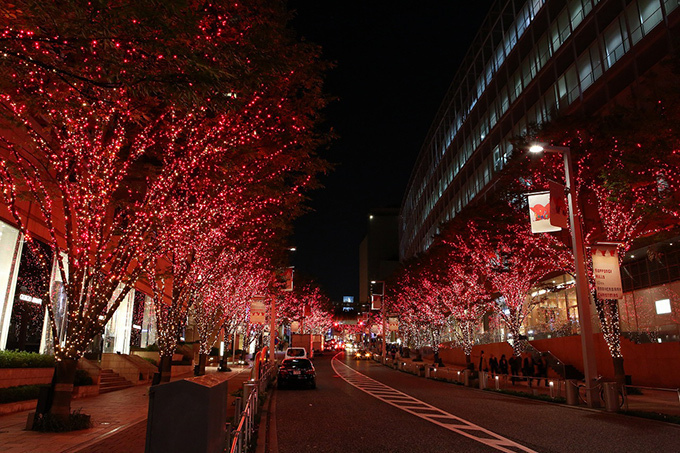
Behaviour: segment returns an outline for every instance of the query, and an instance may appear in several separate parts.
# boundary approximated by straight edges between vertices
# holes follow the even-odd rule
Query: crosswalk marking
[[[384,402],[451,431],[501,451],[511,453],[521,452],[536,453],[535,451],[486,429],[428,404],[394,388],[390,387],[359,372],[342,362],[335,356],[331,362],[334,372],[349,384],[366,393]]]

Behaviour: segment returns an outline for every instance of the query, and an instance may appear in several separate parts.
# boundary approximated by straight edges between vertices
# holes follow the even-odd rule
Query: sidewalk
[[[0,416],[0,451],[10,453],[34,453],[71,452],[92,453],[96,452],[109,453],[123,453],[144,452],[149,386],[144,385],[72,401],[72,410],[79,410],[92,416],[93,427],[87,430],[64,433],[43,433],[24,430],[29,411]],[[231,372],[219,373],[229,380],[235,380],[233,388],[231,382],[228,390],[230,394],[242,386],[242,381],[250,379],[250,368],[240,367],[233,367]],[[233,407],[231,403],[234,397],[230,395],[228,400],[229,416],[233,416]],[[188,374],[172,378],[176,380],[193,376]],[[208,368],[208,373],[216,372],[216,368]]]
[[[627,405],[624,406],[623,410],[648,412],[680,417],[680,394],[674,392],[642,388],[640,395],[635,394],[627,396]],[[551,392],[550,386],[545,386],[545,378],[532,377],[532,387],[522,376],[513,384],[508,376],[498,375],[498,386],[500,390],[520,392],[531,394],[538,394],[550,396]],[[447,366],[443,367],[438,367],[432,374],[433,378],[442,380],[462,382],[464,366]],[[406,363],[405,369],[409,370],[416,365],[429,367],[433,367],[433,360],[425,358],[420,362],[413,362],[412,358],[401,358],[397,356],[395,361]],[[565,381],[548,377],[548,382],[553,381],[553,396],[565,398]],[[487,380],[487,389],[496,390],[496,379],[490,376]]]

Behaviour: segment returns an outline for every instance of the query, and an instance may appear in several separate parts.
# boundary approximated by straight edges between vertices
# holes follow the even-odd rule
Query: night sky
[[[292,24],[302,38],[322,46],[324,59],[336,64],[326,77],[326,93],[338,99],[326,109],[327,128],[332,127],[339,136],[328,149],[319,150],[320,154],[335,165],[335,169],[321,180],[325,188],[310,193],[309,207],[313,210],[296,221],[294,242],[296,247],[293,263],[299,271],[315,278],[335,302],[345,295],[353,295],[358,299],[359,273],[359,245],[366,233],[368,213],[372,208],[400,206],[411,170],[431,123],[458,68],[493,1],[429,0],[408,1],[398,0],[292,0],[288,3],[297,14]]]

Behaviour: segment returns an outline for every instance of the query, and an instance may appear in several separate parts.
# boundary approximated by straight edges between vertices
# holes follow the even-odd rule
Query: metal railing
[[[260,395],[264,393],[270,383],[276,376],[276,368],[275,364],[269,364],[261,369],[259,379],[252,379],[244,383],[243,388],[243,399],[236,397],[235,406],[235,420],[239,420],[236,430],[232,434],[230,453],[245,453],[251,444],[253,434],[256,426],[255,419],[259,409],[259,403]],[[242,401],[245,401],[245,407],[241,409]]]

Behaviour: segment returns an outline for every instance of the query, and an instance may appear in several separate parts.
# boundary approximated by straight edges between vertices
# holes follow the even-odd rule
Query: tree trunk
[[[51,404],[48,411],[51,415],[66,420],[70,414],[70,405],[74,386],[74,382],[77,365],[77,359],[63,359],[56,362],[54,378],[52,384],[51,391],[52,393]]]
[[[160,383],[165,383],[170,382],[172,365],[172,356],[160,356],[160,362],[158,367],[160,375]]]
[[[200,353],[199,356],[198,371],[197,375],[202,376],[206,374],[206,372],[207,354]]]
[[[624,359],[623,357],[612,357],[613,364],[614,370],[614,378],[617,384],[622,385],[626,384],[625,380]]]
[[[471,362],[471,356],[469,353],[465,355],[466,365],[469,365]]]

